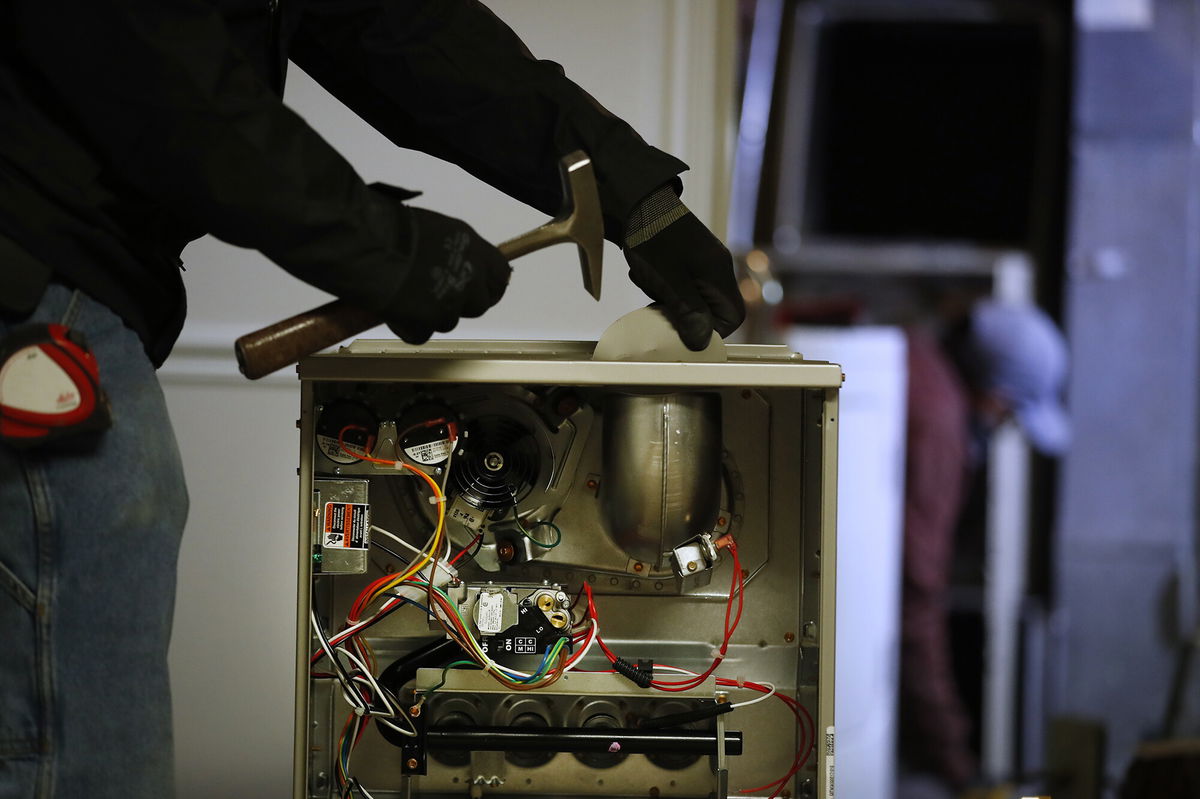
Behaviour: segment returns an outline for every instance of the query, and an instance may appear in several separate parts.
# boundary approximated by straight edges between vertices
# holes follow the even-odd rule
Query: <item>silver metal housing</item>
[[[332,462],[314,444],[319,408],[336,398],[354,397],[372,406],[382,420],[396,420],[410,404],[435,400],[457,412],[512,407],[538,444],[537,479],[515,510],[527,524],[550,519],[562,530],[562,544],[548,549],[527,544],[509,551],[495,542],[489,556],[458,564],[465,583],[562,585],[569,596],[586,582],[594,591],[604,639],[622,656],[703,671],[719,641],[733,569],[728,552],[699,551],[710,580],[684,579],[667,555],[695,536],[685,524],[660,543],[630,553],[617,539],[603,495],[655,496],[627,475],[613,476],[615,465],[628,469],[627,457],[607,458],[602,441],[623,396],[705,396],[696,424],[709,425],[714,402],[719,419],[693,451],[716,466],[678,507],[715,506],[715,519],[696,532],[736,539],[745,581],[745,612],[717,676],[768,682],[803,705],[812,718],[800,728],[779,700],[763,701],[721,717],[723,729],[743,732],[746,751],[726,759],[729,793],[783,776],[800,747],[808,757],[788,786],[794,797],[832,798],[836,453],[837,398],[843,375],[836,365],[806,361],[782,347],[732,345],[725,363],[593,362],[590,342],[441,342],[412,347],[397,342],[366,341],[301,362],[301,568],[298,581],[295,773],[293,799],[335,798],[333,754],[347,711],[335,684],[310,678],[308,660],[316,645],[309,623],[310,608],[335,625],[365,584],[400,564],[373,547],[366,575],[322,574],[313,567],[312,480],[352,476],[370,482],[371,520],[418,546],[428,536],[431,505],[414,500],[417,481],[390,467]],[[533,797],[614,796],[708,797],[717,790],[716,760],[704,757],[679,770],[643,754],[605,760],[560,753],[539,764],[484,751],[448,764],[430,758],[427,776],[403,777],[398,749],[382,740],[372,726],[354,753],[353,770],[376,798],[466,796],[470,788],[485,795]],[[726,691],[735,703],[757,695],[711,682],[679,695],[642,689],[618,675],[572,672],[550,688],[513,695],[481,672],[450,671],[432,712],[486,726],[542,716],[554,724],[606,725],[617,710],[630,718],[686,709]],[[423,614],[407,609],[371,627],[368,637],[381,667],[432,639]],[[471,527],[453,522],[447,529],[456,549],[476,535]],[[508,521],[490,516],[479,523],[502,541]],[[440,670],[419,673],[415,686],[427,688],[441,677]],[[608,661],[592,656],[580,668],[605,670]]]

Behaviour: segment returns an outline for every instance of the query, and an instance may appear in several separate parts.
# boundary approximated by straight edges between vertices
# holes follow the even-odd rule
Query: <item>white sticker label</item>
[[[474,531],[478,531],[483,522],[483,514],[477,509],[464,502],[460,498],[454,502],[450,510],[450,518],[455,521]]]
[[[476,611],[476,622],[481,634],[495,634],[500,632],[504,629],[503,614],[505,603],[505,596],[500,592],[484,592],[479,595]]]
[[[835,795],[835,730],[834,726],[828,726],[825,731],[824,754],[826,788],[825,799],[834,799]]]
[[[448,438],[416,445],[404,447],[404,451],[408,457],[414,461],[423,465],[431,465],[444,462],[449,456],[451,452],[451,442]]]
[[[368,453],[360,446],[346,442],[344,450],[336,437],[322,435],[318,435],[316,439],[318,447],[327,458],[336,463],[343,464],[350,464],[358,461]]]

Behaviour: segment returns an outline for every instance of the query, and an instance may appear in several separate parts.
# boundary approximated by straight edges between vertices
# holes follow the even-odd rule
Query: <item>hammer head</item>
[[[589,157],[581,151],[576,151],[563,158],[560,164],[565,209],[555,222],[566,227],[567,237],[576,243],[579,251],[584,287],[596,300],[600,299],[604,234],[602,211],[592,164]]]

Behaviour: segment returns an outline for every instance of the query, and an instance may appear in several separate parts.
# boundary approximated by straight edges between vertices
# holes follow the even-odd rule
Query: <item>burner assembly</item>
[[[721,360],[698,363],[605,360],[590,343],[455,341],[414,347],[392,342],[366,342],[301,362],[301,572],[299,580],[295,799],[473,796],[756,796],[831,797],[835,749],[833,710],[834,474],[839,366],[807,361],[781,347],[730,345]]]

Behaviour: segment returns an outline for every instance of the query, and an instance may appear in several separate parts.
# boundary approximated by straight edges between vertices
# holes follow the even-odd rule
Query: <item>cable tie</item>
[[[445,496],[431,496],[427,498],[429,503],[435,505],[440,503],[444,503],[446,500]]]
[[[710,655],[715,659],[723,659],[726,651],[722,648],[714,647],[710,650]]]
[[[735,679],[737,688],[746,688],[745,683],[743,675],[737,675]]]

